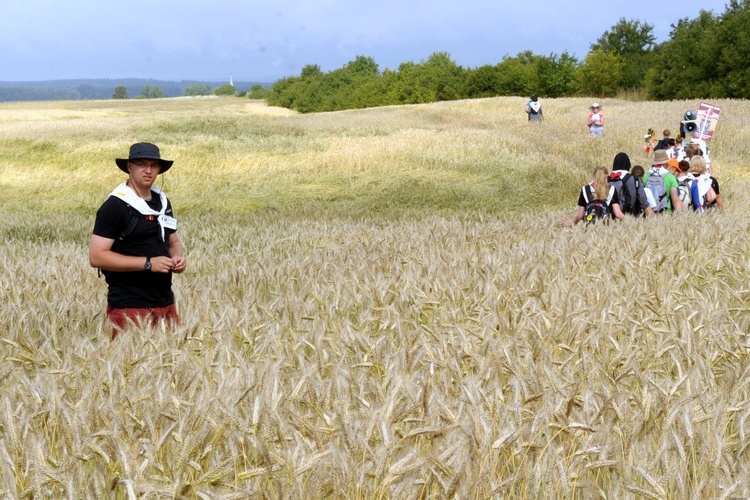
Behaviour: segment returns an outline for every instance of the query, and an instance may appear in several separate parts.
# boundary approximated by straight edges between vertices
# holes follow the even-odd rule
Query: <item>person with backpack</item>
[[[686,148],[686,159],[689,160],[696,156],[702,156],[705,163],[706,172],[711,180],[715,196],[714,201],[708,203],[707,208],[724,208],[723,198],[720,192],[720,188],[718,180],[714,177],[710,171],[710,164],[706,157],[704,152],[699,144],[695,142],[691,142]]]
[[[616,189],[607,183],[608,172],[605,166],[599,166],[594,169],[592,182],[583,186],[579,195],[577,212],[573,218],[561,218],[558,223],[561,227],[571,227],[583,221],[588,225],[600,222],[607,224],[612,217],[622,220],[626,217],[620,209]]]
[[[630,159],[626,153],[621,152],[614,156],[612,171],[608,175],[608,181],[609,185],[615,187],[619,201],[620,208],[623,213],[632,215],[636,217],[647,216],[653,216],[654,212],[649,203],[645,189],[641,178],[630,173],[631,167],[631,163]]]
[[[685,156],[689,161],[694,156],[698,155],[703,157],[706,165],[706,171],[710,176],[711,172],[711,163],[708,146],[704,140],[695,138],[691,138],[689,143],[685,147]]]
[[[663,130],[663,137],[656,144],[653,149],[655,151],[662,149],[668,150],[670,148],[669,141],[672,132],[668,129]]]
[[[690,159],[688,173],[693,180],[691,192],[692,208],[696,211],[701,212],[705,211],[716,202],[717,196],[713,188],[713,184],[712,177],[707,174],[704,157],[697,155]]]
[[[671,158],[667,163],[667,169],[674,175],[678,182],[678,194],[682,202],[685,207],[691,207],[692,205],[693,177],[688,172],[690,166],[690,162],[686,160],[677,161],[675,158]]]
[[[529,100],[526,104],[526,112],[528,116],[528,120],[532,122],[542,122],[544,118],[543,113],[542,107],[537,95],[531,95]]]
[[[174,324],[179,322],[172,286],[172,274],[185,272],[186,264],[182,245],[177,234],[177,222],[173,215],[172,206],[163,191],[153,185],[157,177],[170,169],[174,161],[161,159],[159,147],[150,143],[139,143],[131,145],[128,159],[117,158],[115,162],[122,171],[128,174],[128,179],[113,190],[97,212],[89,252],[90,265],[102,271],[108,285],[107,304],[107,317],[114,326],[112,338],[125,329],[129,321],[139,324],[147,322],[154,326],[162,319]]]
[[[667,152],[671,157],[676,159],[679,161],[683,160],[685,156],[685,152],[683,146],[683,141],[682,137],[678,136],[678,137],[674,139],[675,143],[673,147]]]
[[[645,174],[644,168],[640,165],[634,165],[631,170],[631,174],[635,176],[641,180],[642,185],[644,185],[644,189],[649,206],[651,209],[650,213],[654,215],[653,209],[656,205],[653,195],[650,190],[646,187],[643,181]]]
[[[674,211],[681,211],[685,209],[684,205],[679,197],[677,181],[675,177],[666,167],[669,157],[666,150],[663,149],[654,151],[654,156],[651,162],[652,166],[644,178],[645,188],[650,190],[653,196],[656,205],[652,207],[655,213],[670,213]]]
[[[718,181],[714,176],[709,174],[709,178],[711,179],[712,183],[712,187],[715,194],[715,198],[713,202],[708,201],[707,208],[724,208],[723,198],[720,192],[720,187]]]

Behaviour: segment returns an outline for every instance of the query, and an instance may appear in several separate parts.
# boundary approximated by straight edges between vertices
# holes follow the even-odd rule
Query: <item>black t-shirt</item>
[[[712,182],[712,187],[716,195],[720,195],[720,191],[719,184],[717,179],[711,176],[710,175],[711,184]],[[707,203],[708,208],[709,207],[713,207],[718,205],[716,205],[716,200],[715,200],[711,203]]]
[[[114,240],[112,250],[125,255],[146,257],[169,256],[169,236],[175,230],[165,229],[164,241],[162,240],[160,224],[155,216],[143,216],[120,199],[111,195],[100,208],[97,214],[93,232],[94,235]],[[171,288],[172,273],[158,273],[143,270],[134,272],[117,272],[103,271],[109,287],[108,302],[114,308],[138,308],[163,307],[174,303],[174,295]],[[161,198],[154,193],[151,200],[147,202],[150,208],[157,211],[161,209]],[[132,217],[136,217],[136,223],[121,241],[120,238]],[[165,215],[172,216],[171,204],[168,200]]]
[[[721,194],[720,193],[719,185],[718,180],[711,176],[710,178],[712,183],[712,187],[717,195]]]
[[[587,202],[584,196],[584,190],[586,190],[586,196],[588,196],[589,202],[593,200],[595,196],[593,189],[590,185],[585,185],[580,192],[578,202],[578,206],[587,207]],[[616,189],[613,189],[613,194],[611,199],[608,205],[610,213],[612,213],[612,208],[611,208],[613,204],[621,204]]]

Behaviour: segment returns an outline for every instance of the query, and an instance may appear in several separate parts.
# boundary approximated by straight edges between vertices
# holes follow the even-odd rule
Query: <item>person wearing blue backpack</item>
[[[653,196],[656,205],[652,207],[655,213],[669,213],[683,211],[685,207],[679,196],[678,183],[677,179],[666,167],[669,160],[669,156],[666,150],[662,149],[654,151],[654,158],[651,160],[652,166],[644,177],[645,188],[649,190]]]
[[[691,188],[692,209],[699,212],[704,212],[716,203],[717,195],[713,187],[713,179],[706,171],[706,165],[703,157],[697,155],[690,158],[688,172],[693,181]]]

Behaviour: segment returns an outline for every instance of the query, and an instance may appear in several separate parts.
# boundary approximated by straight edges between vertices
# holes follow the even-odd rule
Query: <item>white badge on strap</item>
[[[165,228],[168,229],[177,231],[177,221],[175,218],[165,215],[160,215],[159,217],[161,225]]]

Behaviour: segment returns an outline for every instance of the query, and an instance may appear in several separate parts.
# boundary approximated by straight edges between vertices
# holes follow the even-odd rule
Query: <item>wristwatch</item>
[[[151,271],[152,268],[151,259],[150,257],[147,257],[144,265],[144,269],[147,271]]]

